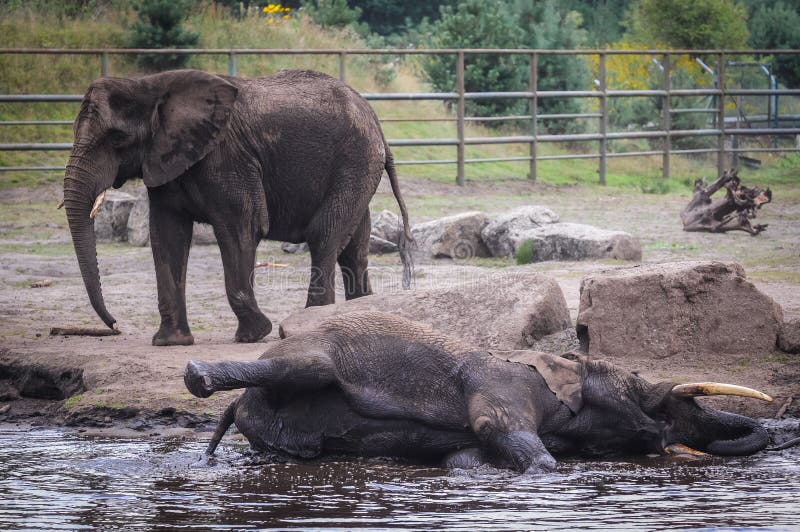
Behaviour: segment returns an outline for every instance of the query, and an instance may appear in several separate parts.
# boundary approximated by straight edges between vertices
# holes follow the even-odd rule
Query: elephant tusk
[[[62,208],[63,208],[65,203],[63,199],[57,204],[56,208],[58,210]]]
[[[681,456],[690,456],[701,457],[710,456],[706,453],[701,451],[696,450],[685,445],[680,443],[674,443],[669,445],[664,448],[664,452],[666,455]]]
[[[724,395],[738,396],[754,398],[769,402],[773,402],[773,398],[768,395],[754,389],[741,386],[723,383],[707,382],[702,382],[698,383],[693,383],[677,385],[672,388],[671,392],[674,396],[681,397],[696,397],[701,396]]]
[[[105,199],[106,194],[106,190],[105,190],[99,194],[96,199],[90,212],[90,218],[94,219],[97,215],[101,206]]]

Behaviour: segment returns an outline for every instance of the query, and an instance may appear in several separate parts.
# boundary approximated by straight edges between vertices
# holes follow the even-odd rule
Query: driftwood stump
[[[705,188],[703,179],[698,179],[694,185],[694,196],[681,214],[683,229],[687,231],[725,232],[735,230],[741,230],[755,236],[767,228],[768,224],[759,224],[753,225],[749,222],[756,217],[756,211],[763,205],[770,202],[772,198],[771,190],[758,187],[746,187],[741,184],[736,170],[731,169],[727,171],[713,183]],[[712,201],[711,196],[723,187],[727,190],[725,197]]]

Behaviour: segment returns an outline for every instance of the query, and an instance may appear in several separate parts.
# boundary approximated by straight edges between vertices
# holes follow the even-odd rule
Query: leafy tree
[[[747,13],[744,5],[734,0],[638,0],[631,8],[626,18],[629,34],[633,41],[644,43],[656,43],[675,48],[694,49],[738,49],[746,47],[748,36],[748,30],[746,25]]]
[[[572,11],[561,13],[555,0],[541,0],[534,3],[523,0],[517,0],[516,18],[523,32],[522,44],[527,48],[538,49],[577,49],[585,43],[587,32],[581,28],[582,18],[578,12]],[[541,55],[538,59],[537,77],[539,90],[579,90],[588,86],[589,72],[583,57],[562,55]],[[548,113],[578,113],[582,110],[581,100],[574,98],[547,98],[540,100],[541,112]],[[564,132],[568,129],[574,129],[575,122],[556,120],[543,124],[552,132]]]
[[[573,11],[580,13],[584,22],[583,26],[587,33],[586,43],[593,47],[602,47],[611,43],[618,42],[622,37],[624,30],[623,22],[626,12],[634,0],[562,0],[557,4],[562,13]]]
[[[751,32],[750,43],[754,48],[773,49],[800,49],[800,15],[796,6],[793,7],[783,2],[778,2],[772,6],[762,5],[756,8],[751,18]],[[800,57],[795,55],[774,55],[772,62],[773,72],[780,81],[788,87],[793,88],[800,87]]]
[[[343,27],[357,24],[363,11],[359,8],[351,8],[348,4],[347,0],[303,0],[302,4],[303,8],[309,15],[313,21],[323,27]]]
[[[138,18],[131,28],[129,46],[133,48],[190,48],[197,44],[200,35],[183,29],[182,23],[191,4],[190,0],[139,0],[134,8],[137,13]],[[156,71],[184,67],[188,59],[188,55],[168,54],[145,54],[137,56],[136,62],[146,70]]]
[[[438,19],[441,6],[454,6],[458,0],[399,1],[395,0],[349,0],[350,6],[363,10],[361,20],[369,25],[370,30],[380,35],[387,36],[404,32],[420,24],[424,19],[433,20]]]
[[[519,48],[522,38],[522,32],[506,2],[485,2],[481,0],[464,0],[455,9],[450,6],[441,6],[441,17],[433,26],[428,46],[435,48]],[[523,90],[528,82],[523,64],[527,64],[527,59],[521,60],[520,56],[496,54],[486,55],[469,54],[465,59],[464,85],[466,92],[506,91]],[[456,59],[453,54],[438,56],[431,56],[425,60],[424,66],[427,77],[437,91],[453,91],[456,87]],[[521,110],[523,102],[507,99],[495,100],[469,100],[466,105],[468,114],[474,116],[493,116]]]

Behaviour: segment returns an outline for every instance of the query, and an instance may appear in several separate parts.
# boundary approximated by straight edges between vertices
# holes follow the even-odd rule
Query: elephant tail
[[[399,187],[393,156],[387,144],[385,146],[386,159],[385,164],[385,169],[388,175],[392,190],[400,209],[403,226],[403,231],[405,238],[409,243],[414,241],[410,226],[407,209]]]
[[[212,456],[224,435],[234,422],[236,410],[238,406],[239,397],[227,407],[222,416],[207,448],[205,452],[206,456]]]
[[[385,166],[392,190],[400,208],[403,227],[398,245],[400,257],[403,267],[403,272],[402,283],[403,289],[410,289],[413,283],[414,271],[414,265],[411,250],[414,244],[414,240],[410,226],[407,209],[400,190],[397,177],[393,156],[387,144],[385,144],[386,159]]]

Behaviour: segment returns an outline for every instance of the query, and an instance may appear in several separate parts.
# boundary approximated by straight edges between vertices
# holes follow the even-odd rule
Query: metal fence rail
[[[452,118],[427,118],[423,117],[383,118],[384,122],[416,121],[425,122],[456,122],[456,136],[452,138],[388,139],[389,146],[456,146],[456,157],[451,159],[398,161],[397,164],[457,164],[456,183],[464,185],[464,164],[508,161],[528,161],[530,179],[536,179],[538,161],[571,159],[598,159],[599,182],[605,184],[607,158],[662,155],[662,174],[666,179],[670,171],[670,155],[716,153],[719,173],[726,166],[728,157],[744,152],[775,152],[798,151],[798,147],[781,149],[774,140],[778,136],[800,135],[800,127],[779,127],[778,96],[800,96],[800,90],[778,89],[774,82],[766,89],[727,88],[725,70],[727,57],[767,55],[800,54],[800,50],[616,50],[418,49],[414,50],[308,49],[48,49],[0,48],[0,55],[88,55],[98,57],[100,76],[109,76],[109,57],[113,55],[167,54],[228,56],[228,74],[236,75],[237,57],[248,55],[326,55],[338,57],[339,78],[346,80],[346,61],[349,55],[453,55],[456,59],[456,84],[454,92],[402,93],[364,93],[364,98],[373,101],[416,101],[429,100],[451,102],[456,113]],[[474,54],[522,55],[529,58],[529,90],[509,92],[466,92],[464,78],[465,57]],[[549,55],[569,55],[596,56],[598,67],[594,90],[562,91],[538,90],[538,58]],[[661,89],[617,90],[607,88],[607,57],[616,55],[640,55],[658,58],[663,77]],[[609,132],[608,98],[659,97],[662,109],[661,122],[657,128],[635,131]],[[710,89],[671,89],[670,68],[674,57],[686,55],[715,57],[715,87]],[[725,97],[764,96],[770,98],[765,122],[773,127],[731,128],[732,120],[725,113]],[[529,114],[497,117],[467,117],[465,111],[466,100],[524,99],[528,101]],[[484,137],[467,137],[464,130],[467,122],[510,121],[528,121],[528,134]],[[549,114],[538,113],[539,98],[588,98],[597,100],[598,112]],[[524,143],[529,146],[529,156],[465,158],[465,146]],[[539,133],[539,120],[598,120],[597,133],[555,134]],[[0,103],[59,103],[80,102],[83,96],[70,94],[0,94]],[[537,143],[597,142],[596,153],[573,153],[558,155],[537,154]],[[712,119],[712,128],[676,130],[672,128],[672,116],[687,113],[707,113]],[[614,152],[609,150],[608,141],[625,139],[661,139],[662,148],[639,151]],[[71,143],[0,143],[0,151],[34,151],[71,150]],[[672,109],[671,98],[710,96],[715,105],[713,109]],[[672,149],[673,138],[716,137],[716,148]],[[64,126],[72,123],[65,120],[0,121],[0,128],[20,126]],[[738,148],[738,137],[772,137],[772,148]],[[57,166],[0,166],[0,172],[64,170]],[[732,148],[725,144],[732,139]]]

